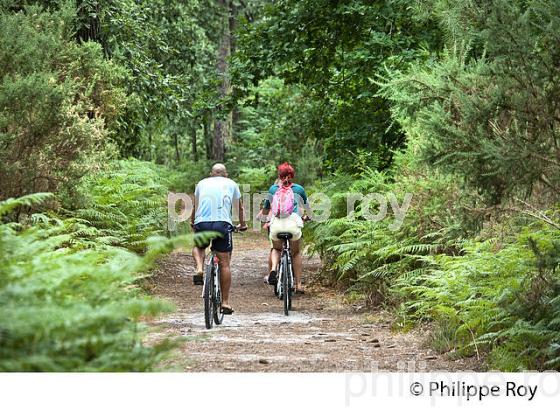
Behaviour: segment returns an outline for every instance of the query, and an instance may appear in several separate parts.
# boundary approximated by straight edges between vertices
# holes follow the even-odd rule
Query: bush
[[[560,94],[559,71],[556,62],[560,58],[559,49],[551,45],[560,42],[560,8],[555,0],[490,0],[482,2],[450,2],[438,0],[428,0],[425,4],[440,21],[450,39],[447,51],[435,61],[429,61],[424,65],[415,65],[402,73],[391,73],[391,79],[381,93],[391,101],[394,117],[409,135],[416,133],[424,136],[427,142],[422,155],[435,166],[457,175],[482,193],[487,204],[494,205],[511,198],[538,194],[540,204],[552,204],[557,200],[560,187],[558,156],[559,118],[555,113]]]
[[[326,264],[326,270],[332,272],[336,281],[343,281],[346,285],[364,290],[374,303],[395,302],[388,300],[388,288],[398,276],[424,268],[424,256],[434,252],[456,252],[456,244],[465,233],[460,217],[463,204],[468,201],[468,197],[460,198],[459,187],[449,176],[430,170],[416,161],[416,149],[412,142],[407,151],[396,155],[394,168],[398,174],[384,173],[366,168],[362,176],[355,180],[347,176],[339,176],[337,183],[315,188],[323,192],[333,192],[331,199],[334,206],[329,221],[309,225],[306,237],[311,240],[314,249],[320,252]],[[348,218],[346,198],[347,193],[357,193],[365,195],[372,193],[395,194],[399,204],[403,203],[406,193],[412,193],[412,199],[403,224],[397,231],[390,226],[395,220],[389,205],[385,220],[376,222],[365,220],[360,202],[356,206],[354,217]]]
[[[5,10],[0,4],[0,113],[0,200],[40,191],[53,192],[64,185],[71,187],[82,174],[106,152],[106,141],[111,126],[125,102],[125,95],[118,85],[123,73],[119,67],[104,59],[100,44],[90,42],[76,44],[72,27],[75,15],[73,7],[64,7],[56,11],[46,11],[36,6],[25,6],[17,12]]]
[[[392,290],[405,300],[404,307],[413,320],[434,320],[436,324],[436,334],[442,334],[441,329],[448,328],[449,342],[443,351],[453,351],[465,355],[489,353],[489,367],[507,371],[560,369],[558,350],[560,339],[560,328],[558,317],[560,310],[560,278],[557,269],[560,259],[560,231],[542,223],[531,223],[510,243],[500,244],[496,239],[479,242],[473,240],[464,244],[464,255],[451,256],[443,255],[428,256],[430,267],[417,274],[399,277]],[[434,337],[433,342],[441,344],[442,337]]]
[[[171,177],[171,187],[177,192],[192,194],[194,192],[196,185],[200,180],[209,176],[211,168],[213,164],[211,161],[204,160],[200,160],[196,162],[188,161],[183,162],[179,165],[174,167],[175,171]],[[228,171],[231,172],[228,165]]]
[[[167,231],[167,195],[172,179],[177,179],[177,174],[164,167],[147,162],[131,159],[112,162],[104,169],[82,178],[76,190],[78,194],[78,209],[71,211],[76,223],[95,229],[87,235],[110,244],[122,246],[134,251],[141,252],[145,251],[147,238],[154,235],[165,235]],[[84,235],[88,232],[83,230]]]
[[[142,275],[138,273],[145,270],[156,255],[172,248],[161,238],[157,241],[159,246],[142,258],[121,248],[109,246],[101,241],[95,246],[83,246],[78,237],[67,231],[64,222],[42,216],[34,219],[35,225],[27,228],[18,223],[0,224],[0,304],[2,312],[0,319],[0,371],[149,371],[173,345],[169,340],[148,347],[141,341],[146,327],[140,321],[170,310],[170,305],[145,296],[138,285]],[[44,195],[37,194],[0,203],[0,216],[21,205],[35,205],[44,199]]]
[[[353,291],[358,290],[366,294],[371,302],[393,307],[397,317],[395,328],[406,329],[418,322],[433,322],[434,329],[429,336],[430,342],[438,351],[460,356],[488,357],[488,366],[505,371],[559,369],[560,323],[557,318],[560,311],[560,277],[557,272],[560,261],[560,231],[556,212],[514,214],[504,221],[481,218],[471,207],[480,197],[462,189],[460,184],[448,175],[431,170],[415,159],[415,145],[412,140],[407,152],[397,155],[394,174],[365,170],[361,178],[351,183],[348,176],[339,176],[335,183],[323,188],[325,192],[331,191],[334,207],[330,221],[308,225],[307,238],[322,255],[326,273],[334,281]],[[395,194],[401,203],[404,192],[413,192],[413,198],[402,227],[396,231],[389,229],[392,215],[379,222],[369,222],[362,217],[363,210],[358,207],[353,220],[346,217],[346,186],[349,192]]]

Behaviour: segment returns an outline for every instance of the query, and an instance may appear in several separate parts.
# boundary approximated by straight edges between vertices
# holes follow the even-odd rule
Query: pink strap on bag
[[[290,216],[294,211],[294,194],[292,188],[292,183],[286,186],[280,185],[278,189],[275,193],[272,199],[272,203],[271,208],[273,215],[281,218]]]

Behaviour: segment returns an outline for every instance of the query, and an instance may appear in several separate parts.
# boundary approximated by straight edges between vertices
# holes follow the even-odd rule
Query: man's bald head
[[[226,177],[228,176],[226,168],[224,164],[220,163],[217,163],[213,165],[211,171],[211,176],[219,176]]]

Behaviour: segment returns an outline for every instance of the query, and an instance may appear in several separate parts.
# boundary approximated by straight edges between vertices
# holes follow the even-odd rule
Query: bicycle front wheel
[[[223,321],[224,314],[221,312],[222,300],[220,281],[219,269],[217,266],[215,270],[215,275],[213,279],[214,286],[213,301],[213,318],[215,324],[220,325]]]
[[[215,313],[214,311],[215,307],[214,301],[214,297],[215,289],[214,291],[213,268],[213,264],[211,263],[206,266],[204,286],[204,292],[203,296],[204,302],[204,308],[205,324],[207,329],[211,329],[213,326],[213,321]]]

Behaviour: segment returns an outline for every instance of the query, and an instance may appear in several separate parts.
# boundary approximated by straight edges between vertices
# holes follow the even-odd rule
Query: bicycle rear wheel
[[[211,329],[213,325],[213,320],[215,313],[214,311],[215,307],[213,299],[214,299],[214,282],[212,273],[214,266],[212,262],[206,266],[204,289],[204,295],[203,293],[204,302],[205,324],[207,329]]]
[[[289,274],[289,264],[287,252],[282,255],[282,268],[281,272],[282,276],[282,290],[283,296],[284,313],[287,317],[289,315],[289,311],[291,308],[291,296]]]

